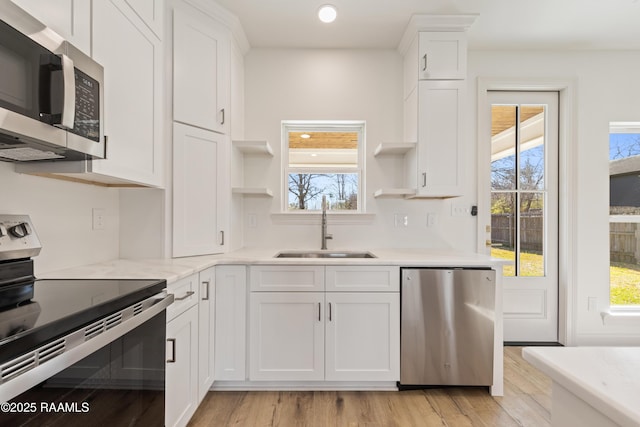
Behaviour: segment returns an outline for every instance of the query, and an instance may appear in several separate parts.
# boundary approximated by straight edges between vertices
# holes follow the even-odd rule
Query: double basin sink
[[[328,251],[322,250],[320,251],[286,251],[280,252],[273,257],[278,258],[326,258],[335,259],[358,258],[376,258],[376,256],[370,252],[340,251]]]

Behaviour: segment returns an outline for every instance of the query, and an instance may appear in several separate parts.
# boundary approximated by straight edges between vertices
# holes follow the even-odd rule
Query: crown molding
[[[397,48],[400,53],[404,55],[417,33],[422,31],[457,32],[466,32],[475,21],[479,14],[470,14],[432,15],[418,14],[411,17],[403,36]]]

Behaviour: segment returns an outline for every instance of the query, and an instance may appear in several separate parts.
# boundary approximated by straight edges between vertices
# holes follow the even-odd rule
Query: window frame
[[[282,196],[280,211],[285,214],[303,215],[316,214],[321,210],[289,210],[289,173],[333,173],[338,174],[342,173],[357,174],[358,187],[357,198],[357,210],[327,210],[328,215],[337,213],[349,215],[353,215],[366,213],[365,196],[365,171],[366,135],[366,121],[362,120],[283,120],[281,134],[282,142],[282,182],[281,186]],[[289,132],[338,132],[357,132],[358,136],[357,163],[357,168],[336,166],[319,168],[309,167],[289,167]]]
[[[609,122],[609,141],[612,134],[636,134],[640,135],[640,122]],[[611,303],[611,277],[609,274],[608,289],[608,304],[610,312],[623,314],[626,313],[640,314],[640,304],[616,305]],[[629,223],[640,224],[640,215],[633,215],[613,214],[609,213],[608,218],[608,223]],[[609,248],[609,256],[608,263],[609,272],[611,271],[612,263]],[[611,232],[609,227],[609,247],[611,244]],[[609,209],[611,208],[610,197],[608,197],[609,203]],[[609,174],[609,181],[611,181],[611,174]],[[610,158],[608,162],[612,162]]]

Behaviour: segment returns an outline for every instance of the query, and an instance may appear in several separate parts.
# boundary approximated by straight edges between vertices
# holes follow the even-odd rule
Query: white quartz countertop
[[[528,347],[523,349],[523,357],[553,380],[602,413],[622,426],[640,426],[640,347]]]
[[[245,248],[224,254],[166,259],[120,259],[53,271],[37,275],[38,278],[95,279],[107,278],[130,279],[165,279],[169,283],[191,275],[212,266],[223,264],[271,264],[294,265],[395,265],[407,267],[493,267],[503,265],[505,261],[480,254],[468,253],[445,249],[367,249],[377,258],[273,258],[277,253],[289,250],[264,248]],[[343,251],[355,252],[360,250],[351,248]],[[302,249],[291,249],[291,251],[299,251]],[[333,249],[330,251],[341,251],[341,249]]]

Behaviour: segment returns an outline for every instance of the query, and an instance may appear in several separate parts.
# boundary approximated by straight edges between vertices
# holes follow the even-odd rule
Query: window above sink
[[[329,212],[359,213],[364,211],[364,167],[365,121],[283,121],[282,125],[283,165],[283,195],[288,194],[283,199],[282,211],[289,213],[321,211],[321,202],[323,194],[327,199]]]

